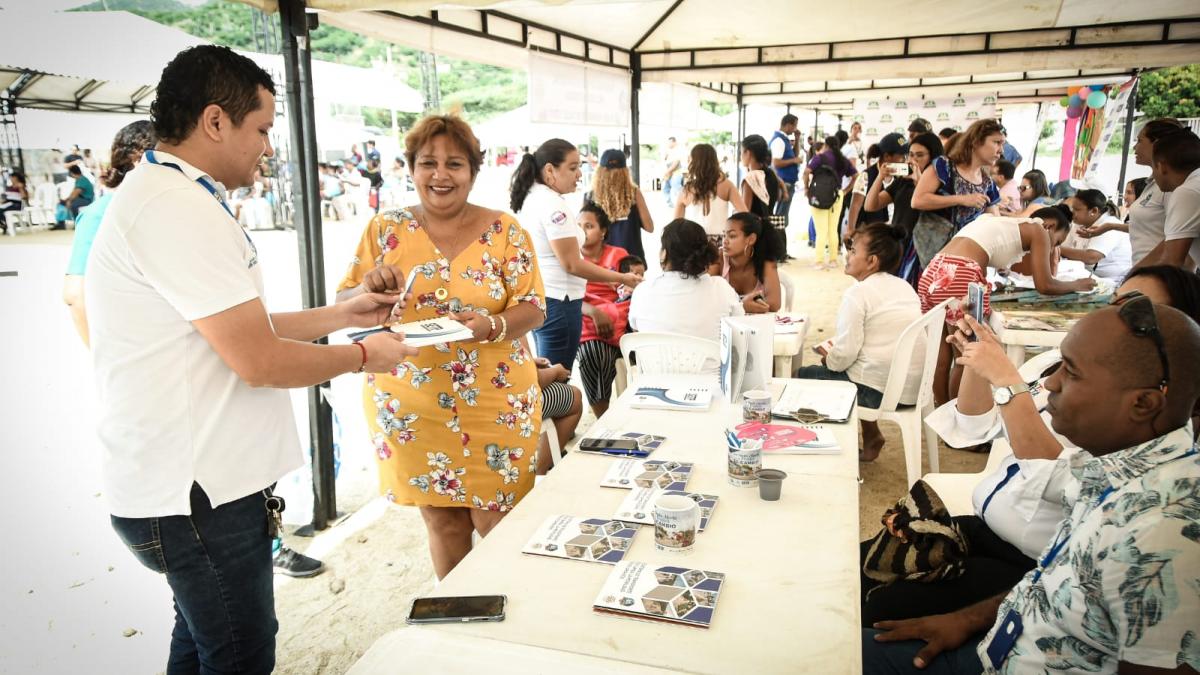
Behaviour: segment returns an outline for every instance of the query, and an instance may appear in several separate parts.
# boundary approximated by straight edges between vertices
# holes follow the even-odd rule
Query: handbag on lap
[[[881,520],[885,527],[869,541],[868,551],[863,561],[863,572],[868,578],[887,584],[901,580],[923,582],[930,582],[957,578],[964,572],[968,549],[967,541],[934,490],[922,480],[918,480],[907,495],[885,512]]]

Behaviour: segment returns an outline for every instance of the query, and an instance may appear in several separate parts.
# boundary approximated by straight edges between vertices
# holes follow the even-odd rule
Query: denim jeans
[[[845,371],[833,371],[822,364],[800,367],[793,376],[798,379],[808,379],[852,382]],[[857,399],[858,405],[869,408],[879,408],[882,402],[883,392],[859,383],[854,383],[858,390]]]
[[[141,518],[110,517],[115,531],[142,565],[165,576],[174,596],[175,622],[167,667],[167,675],[228,673],[269,674],[275,666],[275,637],[278,629],[273,600],[272,540],[268,535],[264,494],[256,493],[213,509],[206,495],[196,483],[191,490],[191,515]]]
[[[670,178],[664,181],[663,189],[668,206],[673,207],[677,198],[682,190],[683,182],[682,170],[678,170]]]
[[[796,183],[783,183],[786,185],[788,196],[786,200],[780,199],[775,203],[774,215],[782,215],[784,218],[785,228],[788,222],[790,207],[795,196]]]
[[[566,300],[546,298],[547,309],[545,322],[534,333],[538,355],[549,360],[551,364],[560,364],[569,370],[574,370],[573,365],[579,348],[582,326],[582,299]]]
[[[907,673],[920,673],[936,675],[977,675],[983,672],[983,667],[976,650],[984,635],[980,634],[970,639],[962,646],[939,654],[922,670],[917,670],[913,664],[913,659],[926,643],[921,640],[912,640],[896,642],[877,642],[873,637],[881,631],[863,628],[862,633],[862,640],[861,644],[864,675],[893,675]]]

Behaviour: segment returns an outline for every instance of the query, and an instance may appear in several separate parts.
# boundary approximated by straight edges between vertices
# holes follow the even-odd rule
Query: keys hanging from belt
[[[267,512],[267,533],[273,539],[278,538],[283,529],[282,514],[286,507],[285,501],[282,497],[275,495],[269,490],[264,490],[265,500],[265,508]]]

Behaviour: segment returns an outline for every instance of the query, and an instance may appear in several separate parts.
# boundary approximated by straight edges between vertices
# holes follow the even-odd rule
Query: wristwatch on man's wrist
[[[1016,396],[1031,390],[1031,385],[1022,382],[1014,385],[996,388],[993,392],[993,398],[995,403],[999,406],[1003,406],[1007,404]]]

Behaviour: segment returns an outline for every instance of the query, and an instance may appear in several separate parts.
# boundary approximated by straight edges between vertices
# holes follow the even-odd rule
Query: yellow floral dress
[[[519,339],[508,339],[499,343],[445,343],[419,349],[418,355],[402,362],[389,374],[367,374],[364,384],[364,409],[379,462],[380,490],[391,501],[404,505],[465,506],[502,512],[510,510],[533,486],[542,406],[535,365]],[[386,263],[399,267],[404,275],[415,266],[419,271],[413,286],[413,295],[400,320],[408,322],[469,310],[494,315],[525,301],[544,312],[543,285],[528,235],[511,216],[504,214],[451,262],[439,251],[411,211],[403,209],[376,215],[366,228],[351,266],[338,291],[358,286],[369,271]]]

